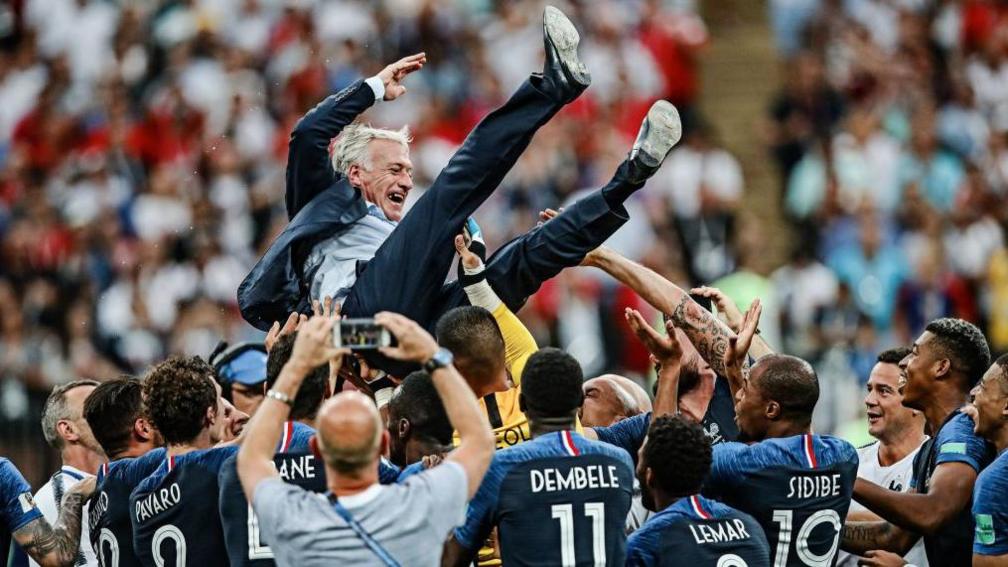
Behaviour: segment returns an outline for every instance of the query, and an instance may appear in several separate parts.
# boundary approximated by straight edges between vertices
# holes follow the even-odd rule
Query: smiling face
[[[903,405],[903,396],[899,393],[900,369],[896,364],[879,362],[872,370],[867,385],[867,392],[864,402],[866,407],[869,424],[869,435],[884,441],[898,439],[907,428],[915,426],[920,428],[921,424],[916,421],[917,412]]]
[[[360,189],[366,200],[378,206],[389,220],[397,222],[403,217],[406,198],[413,185],[413,165],[410,160],[408,147],[398,141],[383,139],[373,139],[367,144],[368,159],[363,163],[353,164],[347,172],[350,183]]]
[[[995,362],[987,371],[975,388],[971,391],[972,401],[967,408],[967,412],[975,420],[975,433],[979,436],[989,439],[996,438],[996,433],[1008,424],[1008,380],[1005,376],[1005,368]]]
[[[743,385],[736,394],[735,409],[735,420],[739,430],[739,441],[762,441],[766,436],[768,425],[767,413],[770,402],[764,396],[758,385],[759,378],[766,369],[766,365],[758,362],[750,371],[749,375],[744,380]]]
[[[914,343],[910,354],[900,362],[901,376],[899,384],[903,397],[903,405],[910,408],[922,410],[924,401],[929,395],[937,376],[948,372],[950,363],[946,358],[940,357],[938,351],[933,343],[937,337],[929,331],[925,331]]]

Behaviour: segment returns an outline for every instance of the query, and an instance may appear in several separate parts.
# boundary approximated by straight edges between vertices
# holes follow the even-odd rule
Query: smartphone
[[[391,334],[383,327],[375,323],[374,319],[367,318],[365,319],[343,319],[333,331],[333,344],[337,347],[344,347],[353,350],[371,350],[391,345]]]

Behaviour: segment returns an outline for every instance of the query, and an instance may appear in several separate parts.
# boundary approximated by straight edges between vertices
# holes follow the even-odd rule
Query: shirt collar
[[[365,201],[367,208],[368,214],[381,220],[389,223],[398,224],[388,219],[380,207],[373,203],[369,201]]]
[[[63,465],[61,468],[61,473],[77,480],[81,480],[89,476],[94,476],[72,466],[68,465]]]
[[[374,500],[381,492],[383,487],[380,483],[375,483],[363,491],[352,495],[343,496],[338,499],[340,503],[347,507],[351,507],[358,508],[367,504]]]

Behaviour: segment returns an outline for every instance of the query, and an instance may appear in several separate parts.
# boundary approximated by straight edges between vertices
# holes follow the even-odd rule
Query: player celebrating
[[[637,477],[643,490],[644,504],[648,509],[657,513],[629,538],[627,545],[627,566],[724,565],[769,566],[769,549],[763,530],[753,518],[718,502],[698,495],[711,466],[711,446],[701,426],[680,416],[666,416],[654,418],[638,457]]]
[[[994,567],[1008,564],[1008,450],[1008,370],[1008,355],[1002,355],[987,371],[981,381],[972,392],[974,400],[963,410],[975,420],[975,433],[993,443],[999,454],[998,458],[977,477],[972,510],[976,525],[972,563],[974,567]]]
[[[571,356],[557,349],[546,347],[530,357],[522,375],[523,387],[519,402],[530,423],[532,440],[497,451],[482,484],[470,504],[465,524],[454,532],[445,549],[444,564],[460,566],[469,563],[493,526],[497,526],[503,565],[621,565],[625,559],[626,543],[623,527],[630,506],[633,483],[633,469],[629,455],[616,447],[587,439],[573,431],[577,412],[583,399],[581,367]]]
[[[100,384],[86,399],[84,405],[84,416],[110,462],[102,466],[98,472],[96,493],[89,511],[89,522],[91,543],[102,567],[139,567],[141,563],[133,550],[129,503],[130,494],[142,480],[151,474],[164,459],[165,452],[162,437],[143,414],[142,386],[138,380],[125,377]]]
[[[942,318],[930,322],[913,345],[911,353],[902,362],[904,405],[922,412],[933,436],[920,451],[914,463],[913,490],[909,493],[896,492],[859,478],[853,495],[859,502],[887,521],[865,522],[849,522],[844,529],[844,550],[869,557],[877,554],[872,550],[882,550],[904,555],[923,534],[929,564],[935,565],[970,565],[975,525],[969,511],[976,476],[994,459],[994,449],[974,433],[974,422],[959,410],[967,401],[969,392],[981,378],[990,361],[989,348],[981,331],[974,325],[960,319]]]
[[[856,449],[847,442],[833,437],[810,433],[812,414],[819,396],[818,380],[813,368],[805,361],[792,356],[773,354],[762,357],[751,369],[748,378],[742,380],[735,408],[741,438],[755,443],[728,442],[714,446],[712,468],[704,493],[753,516],[763,528],[768,540],[774,566],[833,565],[839,548],[840,532],[850,504],[858,463]],[[738,378],[745,353],[734,339],[726,357],[727,373]]]
[[[198,561],[211,565],[222,565],[228,562],[218,510],[218,474],[224,461],[238,450],[236,446],[212,447],[227,437],[228,422],[225,418],[225,403],[214,380],[212,367],[197,357],[185,358],[173,357],[155,366],[144,379],[144,396],[150,419],[167,442],[167,454],[152,474],[141,482],[131,495],[130,506],[134,550],[143,565],[181,565]]]
[[[88,477],[69,488],[63,498],[57,523],[51,526],[32,500],[31,488],[17,469],[8,459],[0,457],[0,557],[6,563],[12,537],[30,558],[43,567],[68,567],[74,565],[78,557],[80,540],[83,505],[94,492],[95,484],[94,477]]]

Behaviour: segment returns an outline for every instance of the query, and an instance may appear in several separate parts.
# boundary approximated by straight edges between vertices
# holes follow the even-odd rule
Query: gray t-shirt
[[[402,566],[439,566],[444,542],[451,531],[465,521],[467,506],[467,479],[463,468],[455,462],[447,461],[436,467],[413,476],[401,485],[374,485],[359,494],[339,499],[342,504],[371,536]],[[276,478],[261,483],[256,487],[253,506],[260,523],[262,539],[273,550],[277,565],[307,566],[358,565],[383,566],[382,562],[338,515],[325,495],[310,492]]]

